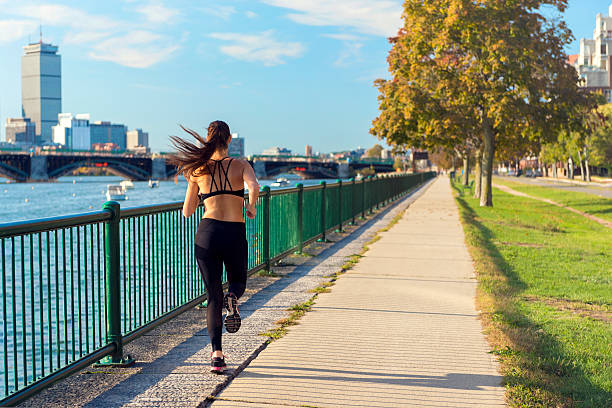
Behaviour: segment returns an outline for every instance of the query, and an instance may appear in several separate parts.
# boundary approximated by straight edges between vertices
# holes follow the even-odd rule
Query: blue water
[[[118,184],[124,179],[114,176],[70,176],[59,178],[56,182],[34,183],[10,183],[4,179],[0,178],[0,223],[42,218],[99,210],[106,199],[105,193],[108,184]],[[148,182],[134,182],[134,189],[127,190],[128,200],[120,202],[121,208],[127,208],[153,204],[159,204],[183,200],[187,185],[185,178],[180,178],[175,185],[174,180],[160,181],[158,188],[149,188]],[[318,184],[321,180],[301,180],[294,175],[284,175],[294,184],[301,182],[305,185]],[[270,185],[275,180],[260,180],[261,185]]]
[[[4,254],[0,269],[0,292],[5,301],[0,304],[0,399],[8,392],[20,388],[43,374],[49,374],[53,362],[53,370],[78,357],[80,352],[73,356],[71,351],[83,348],[83,353],[104,344],[105,327],[103,299],[104,295],[102,229],[91,226],[74,230],[72,240],[68,231],[7,239],[0,240],[0,256]],[[54,182],[40,183],[14,183],[0,178],[0,223],[82,213],[101,209],[108,184],[118,184],[123,179],[113,176],[88,176],[84,177],[64,177]],[[177,181],[160,181],[158,188],[150,188],[147,182],[134,182],[134,189],[127,190],[128,200],[120,202],[122,208],[182,201],[188,184],[183,178]],[[129,257],[122,262],[124,284],[132,288],[129,293],[155,297],[160,288],[154,285],[145,286],[140,284],[141,258]],[[185,281],[177,266],[170,265],[163,273],[164,279]],[[305,185],[318,184],[321,180],[301,180],[293,175],[284,175],[294,184],[301,182]],[[195,266],[191,265],[191,286],[201,285]],[[137,322],[135,312],[124,315],[124,324],[131,322],[135,328]],[[73,324],[86,330],[84,337],[72,334]],[[126,240],[128,253],[136,240],[136,236],[129,236]],[[152,225],[146,232],[158,237],[157,226]],[[270,185],[275,180],[260,180],[261,185]],[[81,318],[81,308],[88,321]],[[38,365],[34,373],[34,360]],[[7,348],[6,355],[3,349],[5,343]]]

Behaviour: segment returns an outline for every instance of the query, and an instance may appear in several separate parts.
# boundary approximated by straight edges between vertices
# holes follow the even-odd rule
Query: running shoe
[[[239,329],[241,325],[241,319],[238,307],[238,301],[236,296],[232,293],[228,293],[224,298],[224,306],[227,310],[227,314],[225,318],[225,326],[228,333],[236,333]]]
[[[225,362],[224,357],[212,357],[211,360],[211,367],[210,372],[218,374],[222,374],[227,366]]]

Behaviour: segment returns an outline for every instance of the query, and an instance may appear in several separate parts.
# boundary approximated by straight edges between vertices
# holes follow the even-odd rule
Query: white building
[[[612,75],[611,77],[612,51],[612,4],[609,8],[609,15],[604,17],[601,13],[596,15],[596,25],[594,30],[593,39],[581,39],[580,44],[580,54],[576,55],[570,56],[570,62],[574,65],[583,81],[582,86],[595,90],[601,91],[611,101]]]
[[[270,147],[272,148],[265,149],[262,153],[262,155],[267,156],[290,156],[292,153],[290,149],[281,147]]]
[[[149,146],[149,136],[147,132],[143,132],[142,129],[134,129],[126,132],[126,147],[128,150],[132,150],[138,147],[145,147],[145,148]]]
[[[53,142],[63,145],[66,148],[74,150],[90,150],[91,146],[90,114],[78,114],[75,116],[70,113],[60,113],[58,116],[58,124],[52,127],[53,138]]]

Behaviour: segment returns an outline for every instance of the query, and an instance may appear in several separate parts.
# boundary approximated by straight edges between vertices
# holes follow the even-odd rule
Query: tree
[[[381,158],[381,154],[383,150],[383,147],[379,144],[375,144],[372,148],[368,149],[365,154],[365,157],[372,158]]]
[[[374,120],[371,132],[391,145],[411,143],[420,147],[443,147],[460,148],[471,143],[481,150],[483,178],[481,205],[492,206],[492,171],[496,150],[527,141],[541,143],[557,133],[557,129],[568,121],[569,112],[577,105],[586,105],[588,98],[577,89],[578,78],[575,69],[567,64],[564,48],[573,37],[563,21],[547,20],[538,10],[547,4],[562,12],[567,6],[567,0],[517,0],[510,2],[502,0],[405,0],[404,5],[404,26],[391,41],[393,45],[388,58],[392,80],[378,80],[380,116]]]
[[[397,171],[398,170],[404,170],[404,161],[401,156],[396,156],[394,160],[393,168]]]

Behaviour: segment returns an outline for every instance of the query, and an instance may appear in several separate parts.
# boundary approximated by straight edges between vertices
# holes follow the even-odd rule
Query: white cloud
[[[224,20],[228,20],[232,15],[236,13],[236,7],[231,6],[214,5],[216,6],[204,7],[199,8],[200,11],[206,14],[223,19]]]
[[[27,20],[4,20],[0,22],[0,43],[8,43],[17,40],[26,36],[26,35],[35,31],[38,25],[35,21]]]
[[[325,37],[342,41],[356,41],[360,40],[360,37],[350,34],[338,33],[336,34],[322,34],[323,37]]]
[[[179,15],[179,11],[176,9],[169,8],[165,6],[160,2],[151,2],[144,6],[138,8],[136,11],[142,14],[149,22],[154,23],[164,23],[171,22],[173,18]]]
[[[336,33],[332,34],[322,34],[323,37],[325,37],[341,41],[343,44],[343,48],[340,53],[337,59],[334,63],[334,65],[339,66],[347,66],[349,61],[359,58],[360,54],[360,50],[363,46],[363,43],[359,42],[362,39],[359,37],[351,34],[341,33]]]
[[[114,62],[118,64],[134,68],[147,68],[169,58],[171,54],[178,50],[178,45],[163,44],[164,36],[147,31],[137,30],[128,33],[122,36],[113,37],[105,40],[95,45],[89,56],[94,59]]]
[[[260,0],[266,4],[293,10],[300,13],[291,13],[287,16],[297,23],[316,26],[334,26],[351,27],[362,33],[383,36],[394,36],[402,25],[401,17],[402,11],[401,1],[387,0],[336,0],[332,1],[326,0]]]
[[[0,14],[27,17],[22,20],[0,20],[0,42],[16,41],[35,31],[39,23],[43,25],[43,36],[45,26],[57,27],[65,30],[63,44],[81,45],[85,50],[85,54],[94,59],[109,61],[122,65],[135,68],[145,68],[167,59],[176,51],[183,40],[179,40],[147,30],[147,27],[157,27],[162,23],[168,22],[179,14],[178,10],[165,7],[160,0],[150,0],[135,11],[145,18],[126,20],[121,20],[87,12],[80,9],[58,4],[42,4],[26,0],[20,0],[19,4],[8,7],[0,0]]]
[[[253,19],[251,18],[255,18],[259,15],[258,14],[252,11],[246,11],[245,14],[247,17]]]
[[[8,10],[13,14],[35,18],[40,21],[42,25],[59,26],[69,27],[73,29],[81,29],[91,31],[108,31],[118,27],[119,23],[115,20],[99,15],[90,14],[74,8],[62,5],[52,4],[45,4],[41,5],[32,5],[18,6]]]
[[[267,66],[272,66],[285,63],[284,57],[298,57],[302,55],[304,51],[303,44],[296,42],[282,42],[275,39],[273,30],[269,30],[258,34],[224,33],[213,33],[209,35],[212,38],[230,42],[230,45],[225,45],[220,47],[221,52],[238,59],[250,62],[260,62]]]

